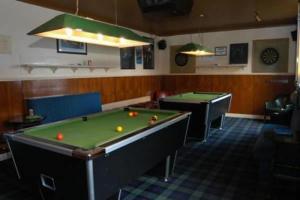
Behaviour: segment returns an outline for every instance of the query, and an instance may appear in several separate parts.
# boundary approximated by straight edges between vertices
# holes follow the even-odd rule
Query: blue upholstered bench
[[[101,97],[99,93],[86,93],[82,94],[66,95],[58,96],[54,96],[40,97],[30,98],[26,99],[27,109],[33,109],[36,115],[40,115],[45,117],[44,123],[48,123],[62,120],[86,115],[96,113],[102,111],[101,102]]]

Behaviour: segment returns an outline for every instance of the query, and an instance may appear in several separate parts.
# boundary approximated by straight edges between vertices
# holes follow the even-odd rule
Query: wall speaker
[[[160,40],[158,43],[158,47],[161,51],[162,50],[166,49],[167,45],[167,44],[165,40]]]
[[[293,41],[297,41],[297,30],[293,31],[292,30],[291,34]]]

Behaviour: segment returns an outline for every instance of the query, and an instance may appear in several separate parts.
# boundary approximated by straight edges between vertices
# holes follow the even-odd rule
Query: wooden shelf
[[[97,66],[87,66],[77,65],[79,66],[73,65],[56,65],[38,64],[24,64],[20,66],[25,69],[29,74],[35,69],[38,68],[46,68],[51,69],[54,74],[58,69],[71,69],[74,73],[79,69],[89,69],[91,73],[92,72],[97,69],[104,69],[106,73],[109,69],[116,68],[118,67],[111,67],[105,66],[107,67]]]
[[[220,64],[203,64],[205,65],[200,65],[196,66],[197,68],[212,67],[221,67],[228,68],[230,67],[243,68],[247,66],[246,64],[224,64],[226,65]]]

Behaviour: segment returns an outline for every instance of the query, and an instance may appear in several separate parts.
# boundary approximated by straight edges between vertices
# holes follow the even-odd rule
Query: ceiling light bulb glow
[[[125,44],[126,43],[126,39],[122,37],[120,39],[120,43],[123,44]]]
[[[102,41],[104,37],[103,34],[99,34],[101,33],[97,34],[98,41],[99,40],[101,40]]]
[[[65,32],[68,37],[71,37],[73,33],[73,30],[71,28],[67,28],[66,27]]]

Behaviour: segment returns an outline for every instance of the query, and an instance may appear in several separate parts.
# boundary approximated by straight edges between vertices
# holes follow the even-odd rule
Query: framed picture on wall
[[[143,68],[146,69],[154,69],[154,45],[150,44],[152,45],[143,46],[143,65],[144,63]]]
[[[134,47],[131,47],[127,48],[121,48],[120,51],[121,65],[121,69],[135,69],[135,49]]]
[[[223,46],[219,47],[215,47],[215,56],[227,56],[227,47],[226,46]]]
[[[230,44],[230,56],[229,63],[232,64],[247,64],[248,62],[248,43],[240,43],[236,44]]]
[[[136,64],[142,64],[143,62],[143,48],[141,47],[137,47],[135,48],[136,52]]]
[[[76,54],[80,54],[87,55],[87,44],[85,43],[77,42],[73,41],[63,40],[58,39],[57,42],[57,52],[60,53]]]

